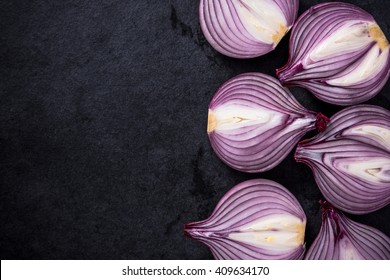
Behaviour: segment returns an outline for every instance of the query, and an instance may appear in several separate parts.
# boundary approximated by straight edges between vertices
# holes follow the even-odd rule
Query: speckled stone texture
[[[219,86],[229,78],[248,71],[258,71],[275,76],[275,69],[285,65],[288,53],[288,37],[284,38],[275,51],[260,58],[245,60],[228,58],[214,51],[205,40],[198,23],[198,0],[131,0],[39,1],[13,0],[0,2],[0,224],[0,259],[211,259],[212,255],[205,246],[183,236],[183,223],[207,218],[223,194],[236,184],[250,178],[266,178],[274,180],[289,188],[301,203],[308,217],[306,237],[307,245],[312,243],[320,227],[319,201],[322,197],[307,166],[294,162],[292,153],[277,167],[266,173],[248,175],[231,169],[223,164],[212,151],[206,132],[208,103]],[[372,13],[386,34],[390,38],[390,1],[349,1]],[[390,205],[379,211],[363,216],[349,216],[355,220],[375,227],[390,235]],[[293,88],[292,92],[303,106],[330,116],[341,108],[322,103],[303,89]],[[390,81],[378,96],[366,103],[378,105],[390,109]],[[320,1],[301,0],[299,14]]]

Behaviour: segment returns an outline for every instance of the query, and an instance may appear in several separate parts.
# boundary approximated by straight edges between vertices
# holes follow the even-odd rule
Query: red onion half
[[[372,227],[352,221],[341,212],[334,208],[327,202],[322,202],[322,223],[320,231],[318,235],[306,254],[305,259],[312,260],[350,260],[354,259],[369,260],[390,260],[390,238],[378,230]]]
[[[267,53],[273,50],[282,38],[292,26],[297,16],[298,8],[298,0],[200,0],[199,15],[201,28],[208,42],[219,52],[228,56],[238,58],[249,58],[259,56]]]
[[[221,160],[234,169],[246,172],[261,172],[271,169],[283,160],[305,133],[315,128],[317,119],[323,120],[322,115],[307,110],[299,104],[290,92],[281,86],[275,78],[259,73],[247,73],[236,76],[221,86],[212,99],[209,108],[207,131],[212,147]]]
[[[185,225],[185,234],[207,245],[216,259],[298,259],[302,259],[305,250],[304,239],[306,220],[305,213],[297,200],[286,188],[275,182],[263,179],[256,179],[243,182],[237,185],[224,195],[209,218],[203,221],[190,223]]]
[[[357,214],[368,213],[379,209],[390,203],[390,111],[377,106],[367,105],[358,105],[342,110],[331,118],[326,130],[313,138],[299,143],[295,155],[296,161],[305,163],[312,169],[317,183],[324,197],[336,207],[346,212]]]
[[[381,29],[370,14],[356,6],[347,3],[334,2],[319,4],[306,11],[297,21],[293,28],[290,39],[290,55],[288,63],[283,68],[276,70],[282,84],[288,86],[300,86],[309,90],[318,98],[326,102],[343,106],[361,103],[375,96],[383,87],[389,78],[390,68],[389,44]]]

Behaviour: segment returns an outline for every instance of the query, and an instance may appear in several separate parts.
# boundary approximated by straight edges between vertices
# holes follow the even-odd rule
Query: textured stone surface
[[[258,71],[272,75],[286,62],[288,38],[284,38],[276,50],[266,56],[249,60],[232,59],[219,54],[210,47],[203,37],[198,21],[198,0],[153,1],[149,0],[41,1],[12,0],[0,2],[0,196],[0,255],[1,259],[208,259],[213,257],[206,247],[182,236],[183,223],[207,218],[222,195],[237,183],[250,178],[270,178],[288,187],[301,203],[308,217],[307,244],[311,244],[319,229],[320,219],[318,200],[322,198],[309,169],[302,164],[295,163],[291,153],[278,167],[266,173],[249,175],[232,170],[223,164],[212,151],[206,134],[207,106],[213,94],[223,82],[241,72]],[[346,1],[359,5],[374,15],[386,34],[390,38],[389,1]],[[390,236],[390,205],[378,212],[362,216],[347,216],[378,228]],[[292,92],[305,107],[331,115],[340,109],[317,100],[303,89],[293,88]],[[367,103],[390,108],[388,83],[383,92]],[[301,0],[300,14],[318,1]]]

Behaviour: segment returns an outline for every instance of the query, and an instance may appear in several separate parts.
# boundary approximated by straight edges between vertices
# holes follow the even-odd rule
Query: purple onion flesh
[[[343,211],[355,214],[362,214],[376,211],[390,203],[390,111],[377,106],[367,105],[357,105],[345,109],[331,117],[327,129],[313,138],[299,143],[295,155],[296,161],[306,163],[312,170],[316,181],[324,197],[332,204]]]
[[[389,44],[383,32],[370,14],[358,7],[348,3],[334,2],[319,4],[306,11],[297,21],[292,30],[290,41],[290,54],[288,64],[276,71],[282,84],[288,86],[300,86],[309,90],[318,98],[326,102],[343,106],[357,104],[365,101],[378,94],[388,80],[390,72],[390,65]]]
[[[275,78],[259,73],[245,73],[237,76],[226,82],[216,93],[212,99],[209,108],[207,131],[212,147],[221,160],[234,169],[246,172],[261,172],[271,169],[283,160],[306,132],[315,129],[316,125],[323,123],[325,116],[307,110],[299,104],[290,92],[281,86]]]
[[[298,8],[298,0],[201,0],[199,7],[199,15],[201,28],[207,40],[215,50],[228,56],[238,58],[247,58],[256,57],[267,53],[273,50],[279,42],[292,26],[297,16]]]
[[[302,259],[305,250],[304,239],[306,220],[305,213],[297,200],[286,188],[275,182],[263,179],[255,179],[238,184],[224,195],[209,218],[203,221],[190,223],[185,225],[185,235],[206,244],[210,249],[215,259],[233,260],[244,259]]]
[[[367,260],[390,260],[390,238],[375,228],[355,222],[348,218],[340,211],[334,208],[327,202],[322,202],[322,224],[318,235],[306,254],[305,259],[310,260],[350,260],[354,259]]]

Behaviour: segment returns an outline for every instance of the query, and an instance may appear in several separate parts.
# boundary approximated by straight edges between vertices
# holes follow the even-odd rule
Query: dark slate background
[[[1,259],[211,259],[211,255],[206,247],[183,236],[183,223],[207,218],[222,195],[236,184],[250,178],[270,178],[288,187],[301,203],[308,217],[306,236],[307,245],[311,244],[320,227],[320,214],[318,200],[322,198],[308,167],[294,162],[292,152],[277,168],[262,174],[244,174],[228,168],[213,154],[206,132],[208,103],[219,86],[228,79],[242,72],[259,71],[275,76],[275,70],[286,63],[288,50],[286,37],[274,52],[256,59],[240,60],[226,57],[213,50],[205,40],[198,23],[198,0],[153,1],[141,0],[49,1],[3,0],[0,4],[0,188],[0,255]],[[373,14],[385,33],[390,36],[389,1],[351,1]],[[377,228],[390,235],[390,205],[379,211],[366,215],[349,217]],[[303,89],[293,88],[292,92],[305,107],[331,115],[340,109],[317,100]],[[368,102],[389,109],[390,81],[380,94]],[[318,1],[301,0],[300,14]]]

